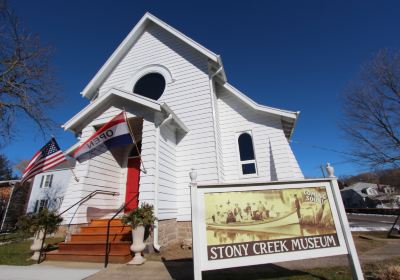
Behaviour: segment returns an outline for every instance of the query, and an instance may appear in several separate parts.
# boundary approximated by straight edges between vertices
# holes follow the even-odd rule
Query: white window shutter
[[[45,176],[46,175],[42,175],[41,177],[40,188],[43,188],[43,184]]]
[[[50,177],[49,186],[47,187],[51,187],[52,185],[53,178],[53,174],[51,174]]]

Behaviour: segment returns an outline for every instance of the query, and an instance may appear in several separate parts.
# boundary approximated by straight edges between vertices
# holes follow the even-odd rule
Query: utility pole
[[[323,165],[320,165],[320,167],[323,177],[326,178],[326,175],[325,174]]]

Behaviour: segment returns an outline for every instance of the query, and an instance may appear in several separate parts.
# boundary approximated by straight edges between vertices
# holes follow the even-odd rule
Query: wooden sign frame
[[[351,266],[354,279],[363,279],[363,275],[348,223],[346,214],[340,194],[336,178],[318,179],[295,181],[286,181],[262,183],[244,184],[197,185],[195,181],[191,183],[192,228],[193,252],[194,280],[201,280],[203,271],[270,263],[339,255],[347,255]],[[238,227],[246,223],[231,223],[223,218],[221,224],[217,220],[216,214],[212,214],[211,207],[223,207],[222,204],[234,203],[240,201],[242,207],[249,199],[240,199],[247,197],[266,197],[271,191],[286,197],[286,208],[299,194],[310,201],[321,199],[320,203],[328,203],[330,210],[334,225],[333,229],[326,234],[304,234],[300,236],[288,238],[269,239],[245,240],[226,242],[226,236],[221,244],[213,237],[217,233],[236,232]],[[311,244],[306,250],[302,242]],[[215,208],[214,213],[221,213]],[[296,213],[291,213],[292,220]],[[279,220],[279,218],[269,220]],[[214,235],[210,235],[212,231]]]

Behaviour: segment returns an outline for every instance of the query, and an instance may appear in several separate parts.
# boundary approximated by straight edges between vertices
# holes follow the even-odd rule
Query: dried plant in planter
[[[48,209],[44,209],[37,213],[29,213],[23,216],[18,219],[17,226],[18,230],[26,235],[31,236],[37,232],[41,230],[45,230],[46,228],[46,233],[49,234],[55,233],[58,229],[60,225],[64,218],[59,217],[57,213],[53,211],[49,211]]]
[[[154,215],[154,206],[150,204],[143,202],[140,206],[126,214],[122,217],[122,223],[128,225],[129,225],[133,228],[136,228],[137,226],[152,227],[156,219]]]

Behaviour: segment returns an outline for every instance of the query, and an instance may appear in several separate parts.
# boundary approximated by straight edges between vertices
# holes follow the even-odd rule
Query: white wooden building
[[[153,203],[159,223],[155,231],[155,243],[166,244],[171,241],[188,237],[190,222],[189,172],[193,167],[198,172],[198,184],[211,184],[304,179],[289,143],[299,113],[258,104],[228,83],[220,56],[207,49],[154,16],[146,13],[101,68],[80,94],[91,102],[62,126],[77,135],[80,144],[89,138],[100,126],[125,109],[141,151],[143,164],[137,173],[129,171],[140,167],[135,163],[129,163],[135,156],[135,150],[132,146],[100,151],[75,165],[78,183],[71,177],[61,207],[61,211],[94,190],[117,191],[119,196],[98,195],[81,206],[66,213],[65,218],[76,224],[87,223],[90,219],[106,217],[115,212],[125,201],[127,185],[132,179],[139,182],[139,200]]]
[[[65,162],[43,173],[41,173],[35,176],[31,184],[31,190],[27,207],[26,212],[29,213],[36,213],[45,208],[55,211],[59,209],[62,203],[65,192],[69,184],[72,174],[70,168],[73,168],[75,160],[69,160],[68,163]]]

